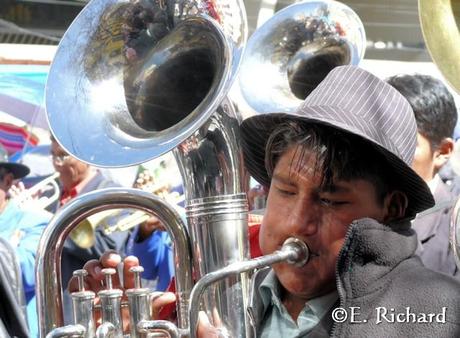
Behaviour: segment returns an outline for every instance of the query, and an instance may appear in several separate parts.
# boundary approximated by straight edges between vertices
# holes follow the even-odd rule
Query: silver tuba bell
[[[181,270],[184,276],[176,285],[179,296],[178,327],[185,330],[188,326],[188,316],[183,315],[191,288],[191,271],[193,265],[196,278],[234,262],[248,259],[246,221],[247,204],[243,184],[243,166],[238,144],[238,118],[230,103],[225,98],[236,74],[246,36],[247,25],[242,1],[228,0],[206,1],[151,1],[93,0],[83,10],[64,35],[50,70],[46,93],[47,112],[51,130],[64,149],[81,160],[99,166],[115,167],[137,164],[158,156],[178,146],[175,153],[183,173],[187,204],[187,231],[178,217],[164,217],[171,214],[170,207],[157,203],[158,207],[149,209],[161,218],[171,234],[179,232],[187,239],[184,245],[175,244],[177,270]],[[88,201],[74,210],[71,204],[59,213],[44,233],[39,246],[37,269],[37,288],[40,329],[42,338],[53,329],[63,325],[59,259],[65,233],[76,224],[68,221],[68,215],[80,220],[87,209],[83,205],[91,205],[94,213],[99,209],[93,203]],[[227,293],[229,301],[216,304],[214,293],[203,296],[210,305],[209,309],[217,308],[224,319],[233,324],[228,330],[237,336],[246,329],[245,314],[236,312],[235,303],[242,307],[246,287]],[[227,281],[217,286],[221,293],[242,278],[238,276],[232,281]],[[192,242],[195,255],[185,255]],[[207,244],[210,237],[215,238],[213,249]],[[224,239],[227,244],[224,248],[218,245]],[[101,202],[112,195],[98,198]],[[116,202],[106,204],[104,208],[108,208]],[[210,258],[203,264],[204,257]]]
[[[250,337],[255,334],[247,310],[250,279],[244,272],[282,261],[304,264],[308,259],[308,248],[294,239],[287,243],[280,252],[254,260],[249,260],[247,221],[246,178],[239,142],[239,125],[241,118],[233,103],[227,96],[237,75],[247,31],[246,17],[242,0],[92,0],[75,20],[63,37],[50,70],[46,93],[46,105],[51,131],[64,149],[81,160],[98,166],[119,167],[140,163],[173,150],[184,183],[187,225],[183,223],[169,204],[147,193],[136,190],[109,189],[82,196],[60,210],[45,231],[40,241],[37,257],[37,298],[41,337],[94,336],[94,325],[89,314],[79,310],[73,326],[62,328],[63,322],[59,260],[65,238],[81,220],[105,209],[129,207],[156,214],[165,225],[174,241],[178,322],[176,326],[164,321],[148,321],[148,313],[135,315],[139,322],[131,324],[131,337],[160,330],[172,336],[195,336],[198,306],[205,310],[213,317],[217,314],[224,326],[221,331],[232,337]],[[335,13],[348,8],[334,1],[311,1],[293,6],[298,9],[309,9],[300,16],[306,16],[316,6],[317,10],[310,13]],[[113,326],[119,319],[111,313],[112,323],[108,320],[99,327],[98,336],[109,336],[121,328]],[[79,309],[92,307],[91,295],[82,289],[75,297],[79,299],[75,307]],[[339,44],[349,45],[345,35],[340,35]],[[272,25],[274,37],[278,28]],[[244,73],[239,82],[244,82]]]
[[[354,11],[346,5],[336,1],[328,0],[317,1],[313,0],[298,2],[279,11],[254,32],[249,39],[245,50],[245,54],[240,69],[238,82],[240,99],[238,105],[247,115],[252,114],[276,112],[287,112],[295,110],[308,95],[325,77],[334,67],[349,64],[358,65],[365,55],[366,42],[364,27],[360,19]]]

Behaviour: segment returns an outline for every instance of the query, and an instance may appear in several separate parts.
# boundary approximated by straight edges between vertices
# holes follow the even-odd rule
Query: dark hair
[[[386,195],[393,190],[391,169],[386,160],[374,145],[357,136],[335,128],[317,124],[305,123],[298,121],[289,121],[278,126],[272,133],[267,142],[266,149],[265,166],[270,178],[273,174],[274,168],[282,155],[291,147],[297,145],[300,153],[299,160],[295,163],[291,163],[291,170],[298,169],[307,151],[313,153],[316,158],[314,172],[322,174],[321,187],[331,186],[335,180],[342,180],[363,179],[369,181],[375,186],[378,202],[382,203]]]
[[[427,75],[414,74],[416,75],[399,75],[391,77],[386,80],[389,84],[399,91],[408,101],[413,109],[417,125],[418,132],[429,140],[433,151],[439,146],[443,139],[452,137],[457,120],[457,112],[454,99],[452,95],[443,83],[439,80]]]

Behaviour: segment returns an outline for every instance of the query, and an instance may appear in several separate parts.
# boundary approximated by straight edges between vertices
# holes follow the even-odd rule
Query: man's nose
[[[305,203],[297,203],[291,211],[287,221],[289,230],[293,235],[306,236],[311,236],[317,233],[320,221],[320,211],[316,208]]]

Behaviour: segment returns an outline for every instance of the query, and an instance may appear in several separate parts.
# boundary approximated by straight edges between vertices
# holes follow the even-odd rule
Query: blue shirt
[[[38,337],[38,320],[36,308],[35,291],[35,262],[36,252],[41,234],[48,223],[52,216],[50,213],[39,210],[21,210],[14,202],[9,201],[4,210],[0,214],[0,236],[9,241],[15,249],[16,255],[19,261],[22,274],[22,280],[26,299],[28,323],[31,337]],[[16,245],[12,239],[18,236],[14,234],[19,234],[19,240]]]
[[[299,315],[296,323],[292,318],[283,304],[280,297],[281,291],[281,286],[273,270],[271,270],[259,286],[259,292],[262,298],[263,309],[264,309],[263,315],[264,319],[260,329],[260,338],[301,337],[305,337],[320,321],[323,317],[338,299],[338,295],[336,291],[310,300],[306,303]]]
[[[174,263],[171,239],[166,231],[156,231],[150,236],[141,242],[137,242],[138,226],[129,237],[126,253],[138,257],[140,264],[144,269],[142,276],[144,279],[157,281],[156,290],[162,291],[166,290],[174,274]]]

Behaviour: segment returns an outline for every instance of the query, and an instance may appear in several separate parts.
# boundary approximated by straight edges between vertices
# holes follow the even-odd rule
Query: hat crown
[[[415,154],[417,129],[414,114],[411,107],[405,98],[394,88],[367,71],[355,66],[341,66],[333,69],[314,91],[306,99],[299,109],[298,114],[323,121],[328,120],[332,123],[341,125],[343,129],[347,129],[354,133],[358,133],[396,155],[408,165],[411,165]]]

